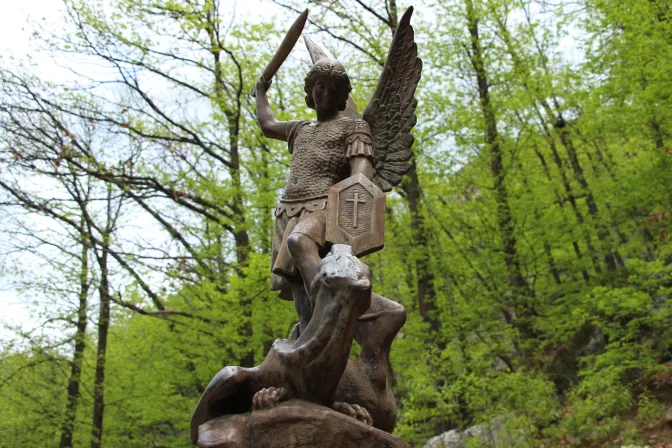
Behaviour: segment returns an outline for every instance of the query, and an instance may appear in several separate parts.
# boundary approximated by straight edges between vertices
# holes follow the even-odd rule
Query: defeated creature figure
[[[199,426],[216,417],[228,414],[242,414],[256,409],[267,408],[290,398],[299,398],[325,405],[384,431],[391,432],[396,421],[396,406],[388,378],[388,356],[392,341],[405,322],[406,312],[399,304],[371,292],[371,274],[368,267],[353,255],[349,246],[335,244],[329,253],[320,263],[312,288],[315,300],[313,317],[297,341],[277,339],[262,364],[256,368],[225,367],[213,378],[200,399],[191,421],[191,441],[197,443]],[[360,356],[355,360],[348,360],[353,338],[361,344]]]

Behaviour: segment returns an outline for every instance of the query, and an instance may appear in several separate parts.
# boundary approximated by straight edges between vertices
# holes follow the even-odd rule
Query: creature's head
[[[342,244],[333,244],[330,253],[325,256],[318,265],[318,271],[311,288],[315,308],[319,306],[318,302],[326,303],[337,302],[345,306],[354,306],[357,311],[357,316],[361,315],[369,308],[371,301],[371,295],[372,275],[369,267],[355,256],[350,246]]]
[[[339,61],[329,58],[324,58],[317,61],[310,70],[305,79],[304,90],[306,94],[306,104],[311,108],[319,112],[341,111],[345,109],[348,96],[352,89],[349,78],[344,67]]]

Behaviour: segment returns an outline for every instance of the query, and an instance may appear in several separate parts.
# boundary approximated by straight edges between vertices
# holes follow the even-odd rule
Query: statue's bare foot
[[[270,408],[276,405],[280,402],[288,398],[288,391],[284,388],[269,387],[260,390],[253,396],[252,403],[253,410],[264,409]]]
[[[334,402],[333,409],[337,411],[347,415],[360,421],[370,426],[371,426],[373,422],[371,417],[368,411],[363,407],[359,405],[353,404],[352,405],[344,402]]]

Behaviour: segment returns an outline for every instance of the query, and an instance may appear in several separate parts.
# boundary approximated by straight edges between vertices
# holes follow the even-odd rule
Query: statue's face
[[[338,109],[338,100],[339,86],[336,80],[329,77],[323,77],[325,76],[319,78],[313,87],[312,92],[316,110],[322,112],[336,110]]]

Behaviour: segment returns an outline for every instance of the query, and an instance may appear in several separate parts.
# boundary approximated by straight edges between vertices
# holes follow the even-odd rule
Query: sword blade
[[[300,37],[306,23],[308,15],[308,9],[305,9],[299,16],[292,25],[285,36],[278,49],[265,69],[263,73],[264,78],[269,82],[275,74],[286,59]]]

